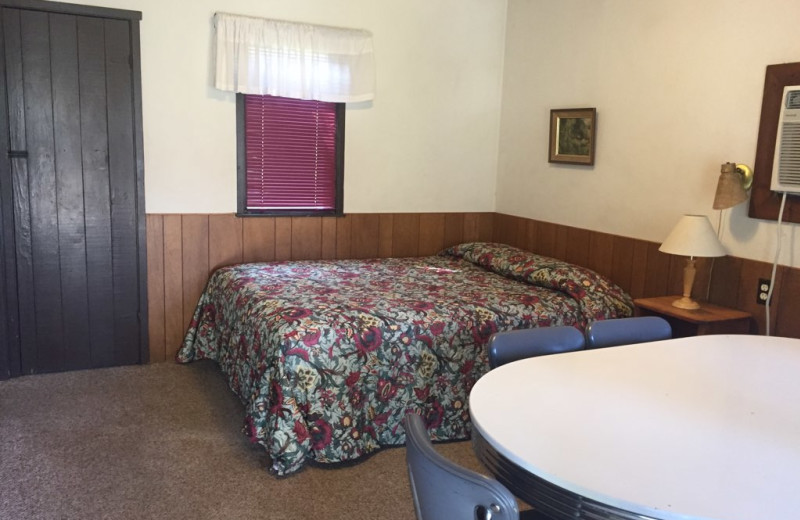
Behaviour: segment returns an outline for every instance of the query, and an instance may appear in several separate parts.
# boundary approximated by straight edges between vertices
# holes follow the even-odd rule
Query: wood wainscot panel
[[[589,263],[589,250],[591,242],[590,239],[591,231],[578,228],[569,227],[566,232],[567,236],[565,256],[565,261],[586,267]]]
[[[393,219],[392,256],[397,257],[413,257],[418,256],[420,223],[420,214],[395,214]]]
[[[243,235],[242,220],[233,215],[225,214],[219,215],[209,215],[209,241],[209,256],[208,263],[210,272],[220,267],[243,262]]]
[[[613,265],[613,236],[605,233],[591,232],[589,238],[589,257],[586,265],[591,269],[606,277],[611,278]]]
[[[266,262],[275,260],[275,217],[259,217],[257,218],[242,218],[242,225],[243,262]]]
[[[184,291],[183,286],[183,258],[182,217],[178,215],[164,215],[164,304],[165,350],[165,358],[169,360],[173,359],[183,339],[186,329],[184,325],[183,314]],[[151,320],[150,327],[155,326]]]
[[[165,300],[164,245],[164,221],[162,215],[146,215],[147,235],[147,269],[149,338],[150,362],[166,361],[165,338]]]
[[[423,256],[428,256],[438,254],[444,247],[445,225],[445,215],[441,213],[432,213],[430,214],[424,214],[420,215],[420,225],[419,236],[418,255]]]
[[[382,258],[389,257],[392,255],[393,242],[394,214],[381,214],[379,220],[378,256]]]
[[[478,241],[507,241],[536,253],[584,265],[613,280],[637,298],[681,293],[684,259],[657,251],[660,244],[535,220],[490,213],[390,214],[357,214],[340,217],[237,218],[232,215],[147,215],[148,305],[150,356],[152,361],[172,360],[180,345],[199,297],[213,268],[232,263],[292,259],[416,256],[438,253],[441,249],[463,242]],[[757,304],[754,292],[758,278],[770,278],[771,264],[732,257],[699,260],[694,293],[696,298],[750,312],[754,317],[752,332],[765,332],[765,306]],[[776,278],[771,317],[773,334],[800,338],[800,320],[794,320],[795,311],[800,307],[800,270],[781,267]]]
[[[183,215],[182,220],[182,245],[183,255],[182,259],[183,303],[183,331],[187,329],[200,297],[207,281],[209,269],[209,215]]]
[[[380,215],[376,214],[356,214],[348,216],[351,220],[351,249],[349,257],[359,259],[374,258],[379,256],[380,236]]]
[[[346,215],[337,219],[336,228],[336,259],[344,259],[351,258],[351,252],[352,220],[353,219]]]
[[[800,338],[800,321],[797,317],[800,306],[800,269],[785,269],[780,288],[780,305],[774,305],[770,308],[776,316],[776,323],[774,334],[778,336]]]
[[[275,218],[275,261],[284,261],[293,259],[292,250],[292,226],[293,220],[291,217]]]
[[[313,260],[320,259],[322,255],[322,221],[320,217],[293,217],[291,220],[291,226],[290,230],[291,236],[291,260]]]
[[[465,216],[461,213],[445,213],[444,234],[444,247],[450,247],[459,244],[463,242],[465,221]]]
[[[322,230],[321,259],[336,259],[336,250],[337,244],[336,240],[337,234],[337,217],[323,217],[321,226]]]
[[[574,260],[584,258],[583,245],[572,244],[573,239],[587,242],[588,254],[584,265],[606,276],[629,292],[635,298],[652,297],[681,293],[685,259],[660,252],[658,243],[612,235],[593,231],[577,231],[571,227],[529,219],[527,223],[527,236],[524,249],[540,254],[581,264]],[[758,304],[755,294],[758,278],[771,278],[771,264],[727,256],[714,259],[698,258],[697,273],[693,293],[695,298],[722,306],[741,310],[752,314],[751,334],[763,334],[766,330],[766,306]],[[800,321],[793,318],[800,305],[800,269],[779,266],[774,281],[773,302],[770,308],[771,334],[800,338]],[[515,218],[497,214],[495,218],[495,237],[504,237],[512,241],[515,235],[509,231]]]

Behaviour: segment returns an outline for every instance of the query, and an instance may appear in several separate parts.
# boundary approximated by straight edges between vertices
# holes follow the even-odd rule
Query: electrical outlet
[[[766,305],[767,299],[769,292],[771,284],[771,280],[767,279],[758,279],[757,299],[757,303],[761,305]]]

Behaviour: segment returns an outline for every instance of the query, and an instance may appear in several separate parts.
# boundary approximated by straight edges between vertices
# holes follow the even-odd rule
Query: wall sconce
[[[753,172],[747,165],[728,162],[721,165],[721,172],[719,178],[715,197],[713,205],[713,209],[726,209],[744,202],[747,198],[747,191],[752,186],[753,178]]]
[[[673,306],[684,309],[694,310],[700,307],[698,303],[691,298],[691,294],[696,272],[694,257],[717,257],[724,256],[726,252],[713,229],[706,215],[684,215],[679,221],[659,248],[659,251],[670,254],[688,257],[684,268],[683,297],[672,302]]]

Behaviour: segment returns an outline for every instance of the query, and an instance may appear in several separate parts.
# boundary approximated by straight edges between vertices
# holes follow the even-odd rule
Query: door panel
[[[11,149],[28,150],[27,158],[11,158],[10,179],[13,202],[13,236],[16,254],[11,262],[4,262],[5,282],[15,281],[19,324],[19,364],[23,374],[138,363],[146,349],[139,317],[143,285],[139,268],[141,199],[138,138],[132,61],[131,30],[129,21],[4,7],[2,12],[6,91]]]
[[[115,266],[126,261],[131,269],[114,269],[113,276],[115,318],[117,325],[114,338],[115,358],[124,363],[135,363],[138,359],[139,337],[127,332],[139,327],[138,312],[138,296],[139,281],[136,270],[137,248],[136,166],[135,159],[134,122],[130,60],[130,36],[129,24],[118,20],[105,20],[106,46],[106,77],[109,127],[117,130],[109,134],[109,164],[110,170],[112,261]]]
[[[84,183],[86,258],[88,277],[88,302],[90,321],[90,339],[93,366],[107,366],[113,364],[114,320],[111,244],[108,156],[108,132],[106,114],[106,81],[103,19],[81,17],[78,21],[77,41],[79,58],[80,106],[78,117],[81,122],[83,179]]]
[[[28,175],[28,200],[30,212],[30,258],[32,265],[35,332],[35,343],[24,341],[24,346],[36,349],[26,358],[41,372],[56,370],[61,364],[61,337],[62,327],[60,269],[58,250],[58,227],[55,166],[56,157],[54,144],[52,87],[50,64],[50,46],[48,15],[42,12],[21,11],[20,15],[23,85],[25,100],[25,120]]]
[[[51,18],[50,35],[52,54],[51,66],[52,82],[59,87],[53,89],[54,137],[57,161],[56,168],[58,211],[58,238],[63,325],[61,347],[63,351],[61,365],[62,369],[68,369],[92,366],[90,344],[86,339],[89,335],[89,318],[87,286],[84,192],[81,149],[81,120],[74,115],[80,111],[77,34],[77,20],[75,16],[53,14]]]

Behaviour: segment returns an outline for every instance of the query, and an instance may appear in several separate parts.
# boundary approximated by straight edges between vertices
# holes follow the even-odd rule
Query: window
[[[265,215],[311,215],[320,216],[343,215],[344,103],[334,103],[312,100],[302,100],[274,96],[237,94],[238,216]]]

